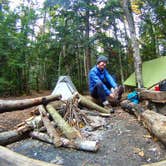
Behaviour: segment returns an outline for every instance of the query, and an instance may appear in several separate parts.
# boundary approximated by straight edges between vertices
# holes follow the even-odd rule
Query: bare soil
[[[99,128],[95,131],[88,131],[89,137],[88,135],[87,139],[92,139],[91,136],[92,134],[96,134],[96,138],[100,141],[100,148],[98,152],[94,153],[87,152],[64,148],[56,148],[52,145],[39,141],[31,139],[28,139],[8,145],[7,147],[17,152],[33,158],[49,162],[58,164],[62,164],[66,166],[139,166],[148,163],[156,162],[162,160],[166,159],[166,150],[164,145],[160,143],[157,139],[150,135],[148,131],[143,127],[142,123],[138,122],[134,116],[127,113],[123,111],[120,107],[115,107],[115,113],[111,115],[111,117],[104,119],[107,123]],[[7,113],[0,114],[0,130],[2,131],[14,129],[16,125],[23,121],[31,116],[31,112],[33,112],[33,108],[29,109]],[[40,96],[49,95],[50,92],[42,92],[44,93],[32,95],[28,97],[35,97]],[[20,98],[28,98],[26,95]]]
[[[11,130],[15,128],[16,128],[17,125],[22,122],[26,119],[30,118],[32,115],[35,108],[36,107],[32,107],[32,108],[21,110],[9,112],[1,113],[0,116],[0,132],[2,131]],[[21,100],[31,98],[39,97],[49,95],[52,93],[49,91],[41,91],[40,93],[32,92],[33,93],[29,96],[25,95],[19,97],[15,97],[1,98],[0,99],[9,100]]]

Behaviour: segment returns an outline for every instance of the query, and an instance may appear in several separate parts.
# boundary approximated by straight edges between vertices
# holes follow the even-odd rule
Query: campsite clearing
[[[100,149],[95,153],[87,152],[64,148],[55,148],[53,145],[32,139],[28,139],[24,140],[8,145],[7,147],[14,151],[35,159],[41,160],[58,164],[62,164],[68,166],[74,166],[72,165],[80,166],[84,165],[101,166],[139,166],[143,164],[155,162],[166,159],[166,152],[165,148],[161,143],[151,136],[141,123],[139,123],[135,117],[123,111],[121,108],[117,107],[115,114],[112,114],[111,117],[103,118],[107,123],[93,131],[87,128],[86,130],[89,135],[88,137],[90,138],[92,134],[96,136],[96,139],[99,139],[100,145]],[[31,113],[32,108],[27,110],[10,112],[0,114],[0,123],[1,131],[13,129],[17,124],[31,116],[30,111]],[[47,93],[44,94],[47,95]]]

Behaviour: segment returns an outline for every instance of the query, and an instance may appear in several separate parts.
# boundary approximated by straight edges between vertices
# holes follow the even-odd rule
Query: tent
[[[143,79],[144,87],[148,89],[152,87],[156,84],[157,84],[161,81],[166,79],[166,56],[162,56],[159,58],[157,58],[149,61],[143,62],[142,67],[143,75]],[[124,85],[131,86],[136,86],[135,77],[135,72],[131,74],[124,83]]]
[[[66,100],[72,97],[74,93],[78,92],[77,91],[76,87],[74,85],[71,80],[70,76],[60,76],[52,93],[52,95],[54,95],[61,94],[62,96],[62,100]]]

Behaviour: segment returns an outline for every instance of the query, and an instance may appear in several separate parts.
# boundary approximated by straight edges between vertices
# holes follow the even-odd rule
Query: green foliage
[[[67,1],[57,0],[46,0],[43,9],[33,8],[35,3],[31,0],[25,0],[26,4],[23,3],[18,7],[11,11],[8,1],[2,1],[0,4],[0,95],[20,95],[25,93],[28,94],[32,90],[39,91],[43,89],[53,89],[60,75],[70,75],[77,88],[80,92],[87,88],[86,62],[87,50],[90,52],[90,57],[93,65],[95,64],[97,55],[101,53],[108,55],[109,59],[108,69],[113,74],[115,74],[119,81],[122,76],[119,69],[123,68],[125,77],[132,72],[133,61],[130,41],[124,29],[119,25],[119,21],[122,25],[124,22],[123,11],[119,0],[109,0],[105,1],[99,0],[71,0]],[[165,55],[165,29],[166,29],[164,0],[159,1],[155,0],[149,0],[147,1],[143,1],[139,7],[142,13],[140,16],[141,20],[141,24],[139,28],[140,32],[141,52],[143,60],[151,59],[159,55]],[[111,35],[108,35],[107,31],[111,31]],[[122,66],[120,66],[120,57],[122,62]],[[39,18],[43,22],[39,24]]]
[[[165,1],[163,0],[159,1],[155,0],[151,0],[146,1],[143,1],[142,11],[141,20],[142,18],[141,22],[140,33],[142,42],[142,47],[141,52],[142,50],[142,56],[144,60],[148,60],[159,56],[160,55],[165,55],[165,47],[166,49],[165,38],[166,19],[165,12],[166,12],[165,7]]]

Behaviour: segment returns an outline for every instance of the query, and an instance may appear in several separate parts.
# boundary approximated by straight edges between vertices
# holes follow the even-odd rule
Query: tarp
[[[144,87],[148,89],[149,88],[150,88],[154,85],[160,82],[161,81],[166,79],[166,56],[162,56],[162,57],[154,59],[149,61],[143,62],[142,66],[143,78]],[[124,83],[124,85],[132,86],[136,86],[135,77],[135,72],[131,74]]]
[[[72,81],[71,80],[70,76],[60,76],[52,93],[52,95],[56,95],[61,94],[62,96],[62,100],[66,100],[72,97],[75,92],[76,94],[77,90]]]

